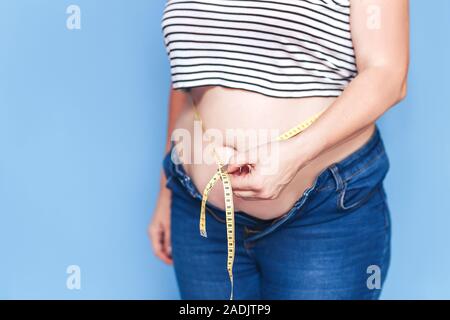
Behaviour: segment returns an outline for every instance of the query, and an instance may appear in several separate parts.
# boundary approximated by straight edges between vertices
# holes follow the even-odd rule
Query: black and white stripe
[[[167,51],[170,58],[173,88],[186,88],[209,85],[215,85],[248,90],[275,97],[339,96],[357,72],[350,28],[350,0],[169,0],[165,8],[162,25]]]

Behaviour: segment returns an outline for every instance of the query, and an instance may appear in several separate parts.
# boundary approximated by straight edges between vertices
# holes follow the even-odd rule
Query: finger
[[[169,251],[170,243],[170,234],[167,229],[164,225],[160,228],[162,228],[162,232],[160,236],[161,245],[162,249],[160,256],[161,260],[167,264],[172,264],[171,247]]]
[[[164,225],[164,245],[163,243],[164,250],[168,258],[170,258],[171,261],[172,259],[172,253],[171,242],[170,225],[166,225],[165,227]]]
[[[232,156],[229,160],[227,164],[228,164],[227,172],[229,173],[233,173],[239,170],[241,167],[254,165],[256,163],[255,159],[251,159],[250,155],[247,151],[242,153],[238,153]]]
[[[233,193],[235,194],[234,195],[239,198],[242,199],[250,201],[256,201],[260,200],[258,197],[256,192],[250,191],[237,191]]]
[[[242,172],[242,168],[250,165],[245,162],[238,161],[240,162],[238,164],[237,162],[229,163],[228,162],[227,167],[226,169],[227,173],[232,174],[241,174]]]
[[[155,254],[158,252],[160,252],[162,249],[160,238],[161,230],[159,227],[160,226],[153,226],[153,225],[149,228],[149,232],[152,248]]]
[[[168,265],[172,265],[173,263],[173,261],[171,257],[167,256],[167,254],[163,252],[160,252],[162,253],[156,256],[164,262],[164,263]]]
[[[252,172],[254,168],[253,167],[252,165],[246,164],[245,165],[232,167],[230,170],[227,166],[227,172],[232,175],[239,175],[237,176],[248,174]]]
[[[165,252],[163,245],[164,241],[163,239],[164,239],[163,229],[161,225],[160,225],[153,227],[150,229],[151,241],[153,249],[155,255],[164,262],[168,264],[172,263],[170,258],[169,258]]]
[[[233,164],[228,164],[227,169],[227,173],[232,174],[239,174],[241,171],[241,165]]]
[[[250,174],[235,175],[231,175],[230,178],[231,185],[234,191],[251,191],[255,192],[259,190],[258,178],[256,174],[254,173],[248,173]]]

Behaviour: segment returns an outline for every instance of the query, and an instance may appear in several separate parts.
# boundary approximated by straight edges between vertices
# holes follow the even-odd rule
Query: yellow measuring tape
[[[209,194],[216,183],[220,180],[223,185],[225,203],[226,223],[227,245],[227,269],[231,286],[230,300],[233,300],[233,289],[234,285],[233,278],[233,266],[235,254],[235,227],[234,214],[233,193],[229,175],[226,170],[227,166],[223,164],[214,149],[214,156],[218,167],[217,171],[207,184],[203,191],[200,214],[200,221],[199,226],[201,236],[207,238],[206,225],[206,206]],[[324,110],[307,119],[298,125],[294,127],[277,137],[275,141],[281,141],[289,139],[301,133],[317,120],[325,110]],[[196,120],[201,121],[198,111],[194,105],[194,112]]]

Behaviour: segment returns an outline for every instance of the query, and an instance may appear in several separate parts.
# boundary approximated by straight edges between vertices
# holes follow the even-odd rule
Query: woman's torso
[[[254,145],[254,136],[258,137],[258,144],[262,143],[271,131],[282,133],[316,113],[330,106],[337,98],[326,98],[322,97],[287,99],[272,98],[249,91],[212,86],[193,88],[191,92],[192,101],[201,116],[204,130],[215,129],[214,135],[220,134],[224,139],[218,149],[219,154],[232,154],[237,151],[244,151]],[[270,219],[278,217],[287,212],[303,193],[311,185],[318,174],[328,166],[341,160],[362,146],[370,137],[374,129],[373,124],[357,136],[326,152],[321,155],[300,170],[295,177],[285,188],[277,199],[256,201],[252,200],[234,199],[235,210],[244,212],[262,219]],[[179,143],[177,148],[183,161],[184,168],[198,189],[202,191],[217,169],[217,165],[208,157],[211,153],[210,146],[204,138],[200,144],[199,133],[200,126],[194,124],[194,109],[190,105],[177,121],[176,128],[186,130],[181,132],[184,137],[188,131],[191,149],[185,144]],[[224,209],[224,200],[222,187],[219,183],[211,192],[208,201],[216,207]],[[239,139],[226,138],[238,135]]]
[[[316,113],[330,106],[357,74],[356,62],[350,29],[350,0],[256,0],[201,0],[197,1],[181,0],[168,0],[162,23],[167,51],[171,61],[172,84],[175,89],[191,88],[192,99],[198,109],[206,129],[215,129],[224,136],[232,129],[240,130],[240,135],[250,137],[261,130],[277,129],[281,133]],[[265,219],[275,218],[287,212],[323,169],[354,151],[367,141],[373,130],[373,126],[356,137],[322,155],[303,168],[276,200],[246,201],[235,197],[235,209]],[[197,187],[201,191],[216,171],[218,164],[201,162],[193,163],[199,148],[195,148],[193,157],[183,165]],[[191,148],[197,146],[192,105],[180,118],[176,126],[191,135]],[[224,203],[222,187],[218,184],[208,197],[211,203],[223,209]],[[235,140],[220,143],[222,151],[244,151],[248,144],[241,145]],[[200,147],[200,155],[207,145]]]

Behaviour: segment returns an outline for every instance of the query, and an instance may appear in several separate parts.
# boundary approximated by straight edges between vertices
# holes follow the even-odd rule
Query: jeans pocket
[[[340,185],[342,186],[338,190],[337,205],[338,209],[345,212],[348,211],[358,209],[373,197],[378,192],[383,192],[383,181],[389,168],[388,160],[386,154],[382,154],[377,159],[367,166],[346,178],[341,180]],[[384,198],[380,196],[380,200],[383,200]]]
[[[371,198],[380,187],[380,185],[375,186],[371,187],[353,188],[349,189],[346,184],[343,189],[340,193],[338,197],[338,208],[342,211],[348,211],[354,209],[358,209]]]

